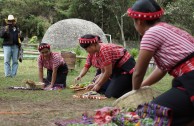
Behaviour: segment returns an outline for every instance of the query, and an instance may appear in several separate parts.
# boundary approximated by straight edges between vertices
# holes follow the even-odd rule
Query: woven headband
[[[162,9],[159,11],[155,12],[151,12],[147,13],[135,11],[130,8],[127,10],[128,16],[129,16],[136,19],[149,20],[151,20],[159,18],[164,14],[164,10]]]
[[[97,43],[98,41],[98,37],[94,37],[96,38],[87,39],[89,38],[79,38],[79,43],[82,44],[86,44]]]
[[[39,49],[39,53],[42,49],[46,48],[50,49],[50,45],[48,43],[47,45],[43,45],[39,46],[38,51]]]

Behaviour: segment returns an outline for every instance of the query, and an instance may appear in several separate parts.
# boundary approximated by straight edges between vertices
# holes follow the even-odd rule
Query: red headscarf
[[[41,43],[38,48],[39,52],[43,49],[46,48],[48,48],[50,51],[50,45],[46,43]]]
[[[96,38],[79,38],[79,43],[81,44],[85,44],[88,43],[86,44],[97,43],[98,41],[98,37],[94,37]]]
[[[158,4],[155,0],[137,0],[133,6],[127,10],[128,16],[129,16],[136,19],[148,20],[152,20],[160,18],[164,13],[164,11]]]

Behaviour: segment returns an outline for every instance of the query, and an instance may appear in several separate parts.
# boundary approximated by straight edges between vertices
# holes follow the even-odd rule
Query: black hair
[[[132,10],[135,11],[148,13],[151,12],[156,12],[161,10],[161,8],[155,0],[137,0],[135,4],[132,6]]]
[[[39,47],[45,45],[50,45],[47,43],[41,43],[40,42]]]
[[[88,34],[81,36],[81,38],[90,39],[94,39],[96,36],[98,39],[99,42],[101,40],[99,36],[91,34]],[[85,49],[91,45],[91,43],[80,43],[80,46]]]
[[[158,3],[154,0],[137,0],[133,6],[132,5],[132,10],[135,11],[146,13],[152,12],[156,12],[161,10],[161,8]],[[145,21],[147,25],[151,25],[155,24],[155,23],[160,21],[160,18],[156,18],[158,19],[149,20],[145,20]]]

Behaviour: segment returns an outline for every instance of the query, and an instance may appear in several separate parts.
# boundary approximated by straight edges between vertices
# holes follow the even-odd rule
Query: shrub
[[[191,33],[192,34],[194,34],[194,12],[193,14],[194,10],[194,1],[192,0],[176,0],[176,2],[174,2],[168,3],[165,9],[165,14],[164,18],[166,22],[171,23],[177,25],[182,28]]]
[[[137,58],[139,51],[137,48],[133,48],[130,50],[130,54],[135,58]]]
[[[80,56],[82,53],[81,47],[79,46],[77,46],[75,50],[76,55]],[[79,67],[81,66],[82,62],[82,60],[81,59],[77,59],[77,63]]]
[[[29,41],[30,44],[37,44],[38,42],[38,37],[36,36],[32,36],[32,37]]]

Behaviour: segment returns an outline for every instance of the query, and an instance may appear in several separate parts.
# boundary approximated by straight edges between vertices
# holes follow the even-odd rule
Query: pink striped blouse
[[[118,45],[112,44],[110,44],[100,43],[100,50],[99,52],[92,55],[88,54],[87,59],[85,65],[86,68],[90,68],[91,66],[91,65],[97,68],[101,68],[101,69],[108,65],[112,63],[114,69],[114,67],[120,67],[131,57],[129,53],[128,52],[124,52],[124,48]],[[115,66],[115,65],[118,60],[120,60],[118,64],[116,65],[118,66]]]
[[[38,67],[40,68],[44,68],[42,67],[49,69],[49,70],[53,70],[53,68],[59,67],[61,65],[65,63],[63,58],[62,57],[59,53],[55,53],[51,52],[50,55],[50,56],[49,60],[46,60],[42,58],[44,57],[40,54],[38,58]]]
[[[172,69],[172,67],[176,65],[179,61],[183,59],[194,51],[194,39],[189,33],[169,24],[165,23],[162,22],[152,27],[146,31],[142,39],[140,47],[141,50],[147,50],[155,52],[154,56],[153,56],[155,61],[157,65],[161,70],[168,71]]]

